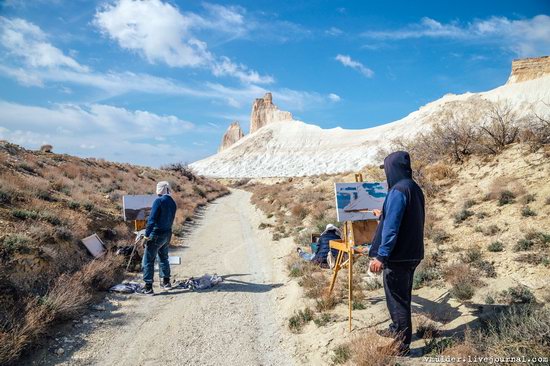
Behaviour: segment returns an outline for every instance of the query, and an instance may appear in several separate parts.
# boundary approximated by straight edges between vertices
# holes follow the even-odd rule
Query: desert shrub
[[[550,265],[550,258],[546,253],[542,253],[536,252],[538,253],[528,253],[520,255],[516,258],[517,261],[521,263],[526,263],[534,265],[542,265],[546,266]]]
[[[502,192],[501,190],[498,200],[498,205],[501,206],[508,204],[513,203],[515,198],[515,194],[512,192],[508,190],[503,190]]]
[[[485,304],[491,305],[495,303],[495,300],[492,294],[487,294],[484,301],[485,301]]]
[[[41,212],[39,216],[40,218],[41,219],[55,226],[58,226],[63,224],[63,222],[58,216],[53,213],[49,212],[45,211],[47,212]]]
[[[339,365],[340,364],[345,364],[351,357],[352,352],[349,346],[350,345],[344,344],[345,345],[340,345],[333,349],[334,356],[333,354],[332,359],[333,364]]]
[[[314,318],[314,323],[319,327],[325,326],[327,324],[333,320],[333,316],[330,314],[325,312]]]
[[[491,252],[502,252],[504,249],[504,245],[502,242],[498,241],[495,241],[488,245],[487,250]]]
[[[473,272],[470,265],[462,263],[455,263],[446,267],[443,272],[444,277],[451,285],[450,293],[452,297],[462,301],[471,299],[475,292],[475,286],[481,285],[478,274]]]
[[[325,312],[334,309],[334,308],[338,303],[339,302],[337,298],[333,295],[330,295],[326,294],[324,295],[320,295],[320,298],[315,299],[315,307],[318,312]]]
[[[521,215],[524,217],[530,217],[535,216],[538,214],[528,206],[523,206],[521,210]]]
[[[520,129],[519,125],[521,119],[517,113],[509,102],[502,102],[487,103],[487,110],[488,118],[480,124],[481,137],[480,142],[481,147],[491,153],[495,154],[499,152],[506,146],[517,141],[519,137]]]
[[[527,117],[527,121],[524,126],[521,134],[521,138],[522,142],[526,142],[529,146],[531,151],[536,151],[545,145],[550,144],[550,117],[548,114],[544,115],[540,115],[536,113],[534,113]],[[548,107],[550,106],[546,103],[542,102]]]
[[[457,299],[457,300],[464,301],[471,299],[475,293],[475,289],[473,285],[471,283],[464,281],[459,281],[455,283],[454,283],[451,288],[449,292],[451,296]]]
[[[536,195],[534,194],[528,194],[524,196],[523,196],[521,200],[522,203],[524,204],[528,204],[534,202],[536,199]]]
[[[430,339],[426,344],[423,350],[425,355],[438,355],[443,353],[447,350],[451,348],[457,344],[457,340],[451,337],[441,338],[442,339],[434,338]]]
[[[91,202],[85,202],[82,206],[85,210],[90,212],[94,210],[95,209],[95,205]]]
[[[377,335],[371,328],[370,330],[357,334],[352,340],[350,344],[350,349],[352,350],[351,361],[353,365],[362,366],[385,366],[394,364],[394,358],[399,352],[399,347],[397,342],[388,342],[388,340]]]
[[[524,251],[529,250],[533,247],[534,243],[532,240],[526,239],[519,239],[514,247],[514,249],[517,251]]]
[[[86,307],[92,297],[90,291],[81,280],[80,275],[62,274],[44,298],[42,298],[42,303],[49,308],[52,313],[55,314],[55,319],[69,319],[78,316]]]
[[[161,169],[171,171],[177,172],[179,174],[185,177],[191,182],[195,182],[197,179],[197,177],[193,170],[191,169],[187,163],[186,163],[178,162],[180,163],[175,163],[162,166]]]
[[[39,213],[35,211],[28,210],[22,209],[13,209],[11,212],[11,216],[15,218],[23,220],[32,219],[36,219],[39,217]]]
[[[433,229],[430,236],[433,242],[437,244],[442,244],[449,239],[449,234],[445,231],[441,229]]]
[[[80,207],[80,203],[76,201],[69,201],[67,204],[68,208],[72,209],[73,210],[78,210]]]
[[[483,211],[478,211],[480,212],[476,213],[476,217],[479,219],[483,219],[487,217],[488,215],[487,213]]]
[[[471,199],[469,199],[465,201],[463,205],[463,209],[467,210],[468,209],[475,205],[476,204],[475,200]]]
[[[548,329],[550,329],[550,308],[546,307],[538,307],[527,305],[522,306],[513,306],[484,321],[480,330],[474,334],[475,339],[475,343],[479,351],[485,354],[520,355],[548,355],[548,351],[550,344]],[[532,365],[538,364],[533,357]]]
[[[300,310],[290,317],[288,322],[288,326],[291,331],[295,333],[299,333],[307,323],[313,320],[314,316],[313,311],[309,308],[305,308],[304,310]]]
[[[383,285],[379,279],[377,278],[372,278],[370,279],[365,281],[363,285],[364,290],[369,291],[374,291],[379,289],[383,287]]]
[[[0,189],[0,204],[9,204],[13,202],[14,201],[14,197],[12,193],[7,190]]]
[[[36,172],[35,168],[26,163],[22,163],[18,165],[18,168],[24,172],[32,174],[36,174]]]
[[[509,305],[516,304],[529,304],[536,303],[536,298],[528,287],[521,285],[517,285],[501,292],[499,295],[499,298],[506,303],[511,304]]]
[[[464,209],[462,209],[462,210],[454,214],[454,222],[455,224],[459,224],[461,223],[470,217],[474,215],[474,212],[470,210]]]
[[[60,226],[55,229],[54,234],[55,238],[58,240],[63,241],[67,241],[72,240],[73,236],[73,234],[71,230],[64,226]]]
[[[440,273],[438,269],[434,268],[420,268],[415,271],[413,279],[413,289],[418,289],[428,285],[434,281],[440,278]]]
[[[441,335],[441,331],[437,324],[427,318],[423,317],[417,327],[416,334],[418,338],[423,339],[430,339],[438,337]]]
[[[303,205],[298,203],[293,206],[292,207],[290,211],[292,215],[298,219],[298,220],[302,220],[307,216],[308,212],[307,208]]]
[[[353,310],[362,310],[366,309],[366,307],[364,303],[357,300],[353,300],[352,307]]]
[[[185,226],[180,224],[174,224],[172,228],[172,231],[173,235],[179,238],[183,237],[185,235],[186,231]]]
[[[550,242],[550,234],[545,234],[545,233],[532,230],[529,230],[525,235],[525,239],[528,240],[533,241],[534,245],[541,248],[546,248]]]
[[[22,250],[26,251],[28,247],[32,241],[29,237],[23,234],[10,234],[2,240],[2,247],[0,251],[0,255],[3,252],[8,255],[14,252],[18,252]]]
[[[481,260],[482,256],[481,248],[480,247],[476,245],[476,246],[469,247],[461,256],[460,258],[462,262],[471,264],[480,260]]]
[[[475,262],[474,261],[473,266],[481,271],[485,274],[485,276],[493,278],[497,276],[496,270],[494,265],[493,263],[486,260],[479,260]]]
[[[500,228],[496,225],[492,224],[494,225],[491,225],[482,230],[483,234],[487,236],[492,236],[496,234],[500,231]]]

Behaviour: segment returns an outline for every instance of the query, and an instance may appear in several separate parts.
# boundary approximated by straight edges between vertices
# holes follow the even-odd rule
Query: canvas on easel
[[[330,248],[338,251],[333,270],[331,282],[328,290],[330,295],[334,287],[338,273],[343,268],[348,268],[348,292],[349,314],[349,330],[352,331],[353,287],[353,265],[355,258],[364,255],[368,255],[368,246],[373,240],[378,224],[378,218],[387,194],[387,184],[379,182],[363,182],[362,174],[356,174],[356,183],[335,183],[335,189],[337,216],[338,221],[343,223],[343,240],[330,240]]]

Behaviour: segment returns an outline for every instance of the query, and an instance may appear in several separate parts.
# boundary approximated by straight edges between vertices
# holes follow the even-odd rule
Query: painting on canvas
[[[123,212],[125,221],[142,220],[146,220],[150,213],[154,200],[159,196],[155,195],[124,195],[123,198]]]
[[[335,183],[335,189],[337,213],[337,219],[339,222],[350,221],[360,221],[378,219],[371,210],[381,210],[385,198],[387,193],[387,184],[384,182],[358,182],[356,183]]]

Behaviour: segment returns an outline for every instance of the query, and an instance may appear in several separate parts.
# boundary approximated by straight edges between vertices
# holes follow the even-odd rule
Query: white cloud
[[[245,83],[271,83],[275,80],[270,76],[264,76],[244,65],[235,63],[225,56],[217,57],[208,50],[207,43],[197,38],[192,31],[194,28],[203,29],[214,29],[219,32],[231,33],[235,38],[248,32],[243,13],[244,9],[236,7],[228,7],[210,4],[204,4],[210,15],[209,17],[203,17],[193,13],[182,13],[174,6],[160,0],[139,1],[133,0],[119,0],[112,4],[108,4],[96,12],[95,23],[103,34],[117,42],[120,47],[137,52],[149,62],[154,63],[160,62],[172,67],[202,67],[210,69],[215,76],[229,76],[234,77]]]
[[[344,55],[338,54],[335,58],[335,60],[339,61],[343,66],[349,67],[358,71],[365,76],[365,77],[370,78],[374,76],[374,71],[367,67],[362,64],[361,62],[353,60],[349,55]]]
[[[333,102],[337,102],[341,101],[341,97],[338,95],[334,93],[330,93],[328,96],[329,100]]]
[[[41,68],[64,68],[81,72],[87,72],[88,68],[79,64],[76,60],[66,55],[59,49],[50,44],[47,40],[46,34],[37,26],[20,18],[10,19],[0,16],[0,41],[4,48],[11,54],[23,60],[28,67]]]
[[[194,67],[206,64],[213,58],[208,50],[206,44],[193,37],[189,29],[193,20],[184,16],[173,5],[157,0],[144,1],[126,0],[121,0],[113,4],[108,4],[95,14],[95,23],[104,34],[117,42],[123,48],[141,53],[150,63],[163,62],[170,66],[189,66]]]
[[[248,84],[269,84],[274,82],[274,78],[270,76],[266,75],[262,76],[257,72],[253,70],[249,70],[246,65],[240,64],[236,64],[226,57],[222,56],[219,61],[213,63],[212,68],[212,73],[216,76],[229,75],[238,78],[242,82]]]
[[[0,123],[3,127],[0,131],[0,137],[29,148],[37,148],[44,143],[52,144],[55,150],[83,156],[103,157],[112,160],[134,162],[150,165],[159,165],[169,161],[186,159],[191,159],[190,151],[183,150],[176,141],[165,142],[169,139],[180,137],[196,128],[193,124],[170,115],[159,115],[145,111],[132,111],[122,108],[99,104],[83,105],[62,104],[49,107],[38,107],[0,101]]]
[[[332,36],[339,36],[343,34],[344,32],[344,31],[338,28],[333,26],[326,30],[325,29],[325,34]]]
[[[520,19],[512,20],[505,17],[491,17],[484,20],[478,19],[463,25],[457,22],[453,22],[445,24],[427,17],[421,19],[419,23],[412,24],[400,29],[379,31],[367,31],[362,34],[366,37],[376,39],[383,39],[398,40],[420,38],[445,38],[494,44],[509,50],[522,57],[529,56],[538,56],[550,53],[550,16],[544,15],[538,15],[528,19]]]

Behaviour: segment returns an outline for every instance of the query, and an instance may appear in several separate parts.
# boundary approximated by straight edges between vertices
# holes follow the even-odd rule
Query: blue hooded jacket
[[[145,236],[148,237],[152,234],[158,235],[167,233],[171,231],[177,208],[174,199],[170,195],[166,194],[160,196],[153,202],[152,209],[147,222]]]
[[[412,178],[412,171],[409,153],[402,151],[398,151],[387,156],[384,161],[384,167],[389,191],[384,203],[380,220],[369,255],[375,257],[383,263],[392,262],[414,261],[424,259],[424,244],[423,237],[425,214],[425,205],[423,192],[416,182]]]

